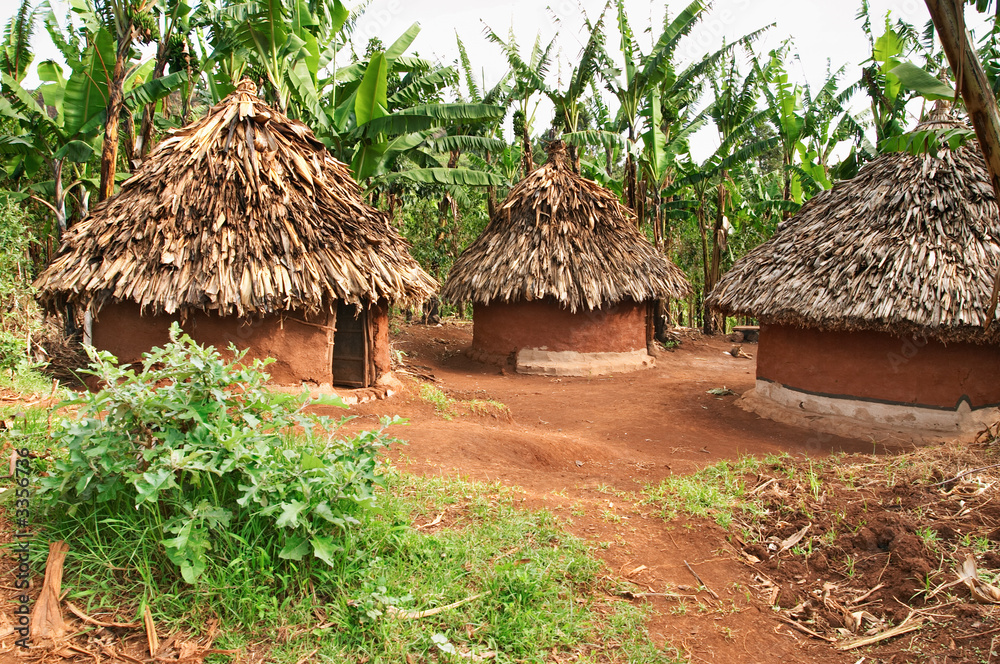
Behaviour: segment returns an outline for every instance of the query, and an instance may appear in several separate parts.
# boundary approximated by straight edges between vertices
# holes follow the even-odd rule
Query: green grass
[[[52,379],[29,365],[25,364],[15,369],[0,371],[0,388],[14,391],[26,396],[48,393],[52,390]]]
[[[658,507],[663,518],[672,520],[682,513],[698,517],[711,516],[720,525],[728,528],[732,522],[734,509],[740,506],[745,490],[743,475],[760,467],[760,461],[753,457],[745,457],[735,462],[726,461],[705,468],[692,475],[686,476],[675,475],[669,477],[658,485],[646,487],[642,493],[642,503]]]
[[[196,632],[216,617],[220,622],[219,648],[239,648],[263,640],[271,644],[270,661],[291,664],[318,648],[311,661],[406,662],[447,662],[470,661],[467,655],[495,652],[494,662],[550,662],[554,652],[583,662],[677,662],[676,652],[658,650],[646,636],[643,610],[600,591],[602,564],[590,554],[585,543],[565,533],[551,513],[517,509],[511,490],[499,485],[407,476],[390,469],[387,489],[379,494],[380,508],[345,533],[333,567],[314,561],[313,566],[269,558],[260,533],[247,526],[214,546],[231,546],[229,567],[211,567],[192,586],[182,581],[173,568],[159,566],[135,543],[149,537],[129,514],[95,516],[89,523],[65,519],[37,535],[33,568],[41,574],[45,557],[41,542],[64,537],[71,544],[62,585],[68,600],[89,614],[134,621],[147,603],[161,629]],[[19,419],[21,432],[13,433],[18,445],[40,451],[46,447],[47,411],[32,409]],[[423,611],[480,595],[476,599],[433,616],[408,620],[390,615],[390,606],[405,611]],[[412,524],[425,524],[444,513],[441,525],[418,530]],[[274,637],[276,633],[297,635],[286,643]],[[39,459],[35,467],[40,473],[47,464]]]
[[[433,405],[437,413],[447,420],[452,420],[456,414],[455,407],[455,401],[447,396],[442,390],[429,383],[424,383],[420,385],[420,398]]]

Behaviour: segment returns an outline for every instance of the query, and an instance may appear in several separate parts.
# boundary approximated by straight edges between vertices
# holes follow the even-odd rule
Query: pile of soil
[[[969,446],[949,445],[922,449],[895,457],[845,456],[816,463],[810,460],[783,459],[765,467],[750,483],[749,506],[734,520],[742,533],[733,537],[756,574],[757,588],[765,602],[780,607],[787,623],[843,648],[902,625],[920,628],[904,638],[910,649],[919,648],[926,657],[947,657],[949,661],[978,661],[1000,638],[995,619],[1000,616],[1000,604],[976,601],[967,585],[957,582],[957,570],[969,556],[975,562],[980,580],[993,584],[1000,575],[1000,505],[996,500],[997,468],[990,468],[1000,455],[996,442]],[[890,642],[876,646],[873,651],[886,654],[900,647]],[[968,469],[984,469],[957,477]]]

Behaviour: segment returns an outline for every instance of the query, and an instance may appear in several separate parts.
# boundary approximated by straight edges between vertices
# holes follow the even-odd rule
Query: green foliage
[[[674,519],[680,512],[697,517],[711,516],[725,528],[731,524],[734,510],[741,505],[741,499],[745,493],[744,474],[755,469],[760,462],[752,457],[745,457],[736,462],[724,462],[705,468],[691,476],[672,475],[656,486],[647,487],[643,492],[644,502],[660,507],[663,518]]]
[[[33,58],[33,54],[30,49],[30,43],[38,10],[32,8],[30,0],[22,0],[16,13],[11,18],[4,29],[2,42],[0,42],[0,70],[17,80],[22,80]]]
[[[4,384],[9,379],[13,385],[21,385],[30,389],[41,387],[42,381],[33,372],[34,366],[30,358],[31,338],[40,331],[40,313],[31,288],[31,270],[28,250],[32,239],[28,221],[23,209],[8,196],[0,196],[0,312],[0,369],[4,372],[0,384]]]
[[[147,554],[156,559],[161,550],[188,583],[193,583],[211,566],[224,567],[235,561],[216,555],[218,542],[250,523],[267,537],[267,553],[275,559],[309,562],[315,558],[331,566],[345,529],[358,523],[363,510],[375,506],[375,489],[383,480],[376,452],[387,443],[381,434],[364,432],[349,442],[332,437],[337,422],[303,412],[309,401],[300,396],[272,393],[265,388],[264,362],[259,360],[242,367],[242,353],[226,363],[215,349],[198,346],[174,324],[170,343],[145,354],[141,371],[120,367],[109,353],[91,350],[91,371],[106,387],[95,393],[86,393],[66,404],[79,407],[74,414],[54,425],[53,443],[66,452],[40,486],[51,515],[62,514],[81,525],[112,516],[144,525],[153,544]]]

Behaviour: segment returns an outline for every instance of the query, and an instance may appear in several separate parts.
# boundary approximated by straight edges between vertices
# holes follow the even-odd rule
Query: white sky
[[[506,70],[503,55],[483,34],[485,24],[504,37],[512,26],[523,53],[530,47],[539,32],[545,44],[558,32],[559,59],[563,73],[568,74],[585,41],[581,8],[595,21],[605,0],[517,0],[510,2],[488,2],[481,0],[373,0],[358,26],[355,42],[361,52],[369,36],[378,36],[387,46],[414,22],[420,22],[422,31],[408,52],[450,63],[457,59],[456,32],[461,36],[474,65],[480,65],[488,85],[493,85]],[[730,41],[770,23],[774,23],[755,48],[763,54],[791,36],[799,61],[789,63],[790,75],[800,82],[808,81],[817,87],[825,80],[828,63],[835,70],[846,64],[845,83],[856,81],[860,74],[859,64],[871,55],[857,15],[861,0],[717,0],[705,19],[682,44],[680,56],[682,62],[694,61],[720,47],[724,39]],[[648,52],[653,38],[662,26],[664,3],[647,0],[626,0],[633,29],[644,52]],[[882,17],[890,10],[893,19],[900,18],[920,28],[930,19],[922,0],[870,0],[875,34],[880,34]],[[702,130],[691,145],[696,159],[703,159],[719,144],[712,130]],[[36,62],[58,56],[40,22],[35,33]],[[548,127],[551,117],[551,106],[539,105],[535,126],[536,132]],[[0,0],[0,22],[5,25],[18,6],[16,0]],[[617,51],[617,37],[613,13],[608,13],[608,50]],[[65,0],[51,0],[58,16],[70,13]],[[687,6],[687,0],[669,3],[671,16]],[[971,8],[967,12],[972,27],[984,24]],[[552,67],[553,76],[561,67]],[[349,7],[358,3],[346,0]]]

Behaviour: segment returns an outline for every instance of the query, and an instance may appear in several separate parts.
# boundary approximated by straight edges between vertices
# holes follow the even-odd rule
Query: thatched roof
[[[436,282],[419,267],[385,214],[365,203],[346,166],[332,157],[306,126],[269,107],[257,97],[254,84],[246,80],[202,119],[172,133],[154,149],[117,195],[96,206],[88,217],[68,230],[58,255],[35,283],[49,306],[68,300],[95,311],[109,301],[132,301],[141,305],[145,313],[211,311],[224,315],[262,314],[285,310],[315,311],[336,306],[336,299],[358,304],[365,300],[420,301],[436,290]]]
[[[707,303],[725,314],[754,316],[764,322],[834,330],[865,330],[924,335],[944,341],[986,341],[999,339],[998,325],[992,325],[988,339],[983,332],[985,312],[1000,259],[1000,220],[995,197],[978,143],[972,142],[954,151],[943,148],[936,156],[889,152],[863,167],[857,176],[815,196],[777,230],[774,236],[735,264],[711,293]],[[950,118],[937,117],[918,126],[918,130],[962,126]]]
[[[661,297],[683,297],[690,289],[682,271],[655,249],[637,229],[635,218],[614,193],[576,174],[567,162],[565,145],[558,141],[549,146],[549,160],[517,184],[497,210],[486,229],[457,259],[442,290],[442,297],[455,302],[463,301],[483,304],[553,298],[571,311],[589,310],[630,298],[638,302]]]

